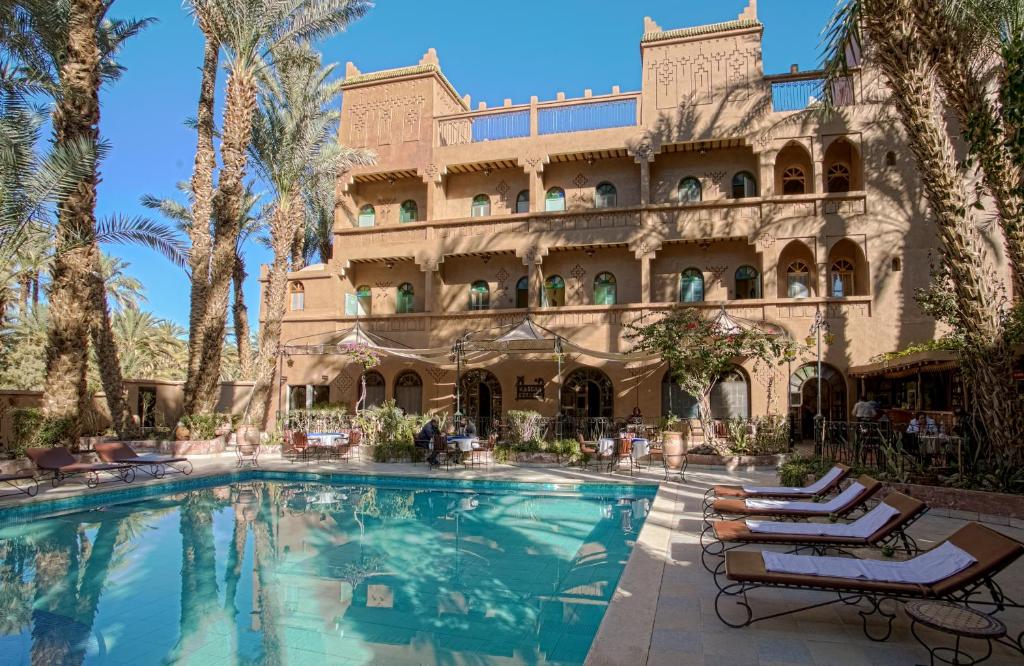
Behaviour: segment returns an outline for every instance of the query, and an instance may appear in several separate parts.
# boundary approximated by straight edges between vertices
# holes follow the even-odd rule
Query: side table
[[[938,663],[972,666],[988,659],[992,653],[992,640],[998,641],[1006,635],[1006,626],[999,620],[979,611],[947,602],[927,600],[928,601],[912,601],[905,604],[904,608],[907,615],[911,620],[911,631],[915,638],[929,653],[931,666]],[[916,631],[919,624],[955,637],[955,643],[953,647],[942,646],[934,647],[929,646]],[[961,644],[964,638],[976,639],[986,643],[986,654],[976,658],[964,650]]]

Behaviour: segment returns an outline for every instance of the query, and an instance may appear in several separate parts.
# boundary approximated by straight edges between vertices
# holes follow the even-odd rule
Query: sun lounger
[[[885,600],[898,601],[936,599],[977,607],[990,607],[993,614],[1008,607],[1024,608],[1020,603],[1006,596],[995,580],[995,576],[1024,553],[1024,544],[980,524],[969,523],[933,549],[910,560],[899,562],[742,551],[726,553],[725,576],[732,583],[722,587],[716,598],[716,614],[726,626],[738,628],[766,619],[797,613],[837,603],[856,604],[867,603],[867,611],[860,610],[865,635],[873,640],[884,641],[890,636],[895,615],[882,607]],[[779,589],[799,589],[835,593],[837,598],[755,617],[748,594],[761,589],[771,589],[774,602],[780,598]],[[870,632],[867,619],[876,613],[887,619],[886,631],[878,636]],[[742,610],[740,619],[728,619],[722,615],[734,616],[724,607],[725,601],[734,601]]]
[[[830,551],[848,555],[848,549],[862,547],[902,547],[908,557],[919,552],[916,542],[905,530],[927,512],[927,506],[919,500],[900,493],[892,493],[873,509],[852,523],[809,523],[775,522],[749,519],[745,521],[729,520],[713,521],[710,531],[702,535],[702,562],[706,569],[719,576],[723,571],[723,555],[727,552],[746,545],[774,545],[791,546],[794,553],[806,549],[822,556]]]
[[[186,475],[192,474],[193,465],[187,458],[170,456],[154,455],[139,455],[127,444],[120,442],[109,442],[107,443],[98,443],[94,447],[99,458],[106,463],[120,463],[133,465],[137,469],[154,478],[161,478],[166,475],[168,468]]]
[[[775,498],[809,498],[828,495],[838,488],[841,482],[845,480],[851,471],[848,466],[837,463],[825,474],[814,483],[801,487],[738,485],[716,485],[706,491],[704,497],[704,505],[706,509],[718,498],[732,498],[743,499],[756,497]]]
[[[760,516],[787,519],[802,519],[816,517],[824,518],[834,516],[841,518],[849,517],[857,510],[865,506],[867,501],[882,487],[880,482],[864,474],[837,495],[826,501],[818,502],[803,500],[787,500],[754,498],[742,499],[716,499],[706,511],[704,522],[704,533],[711,529],[712,517],[725,518],[731,515],[733,520],[749,516]]]
[[[134,465],[119,463],[79,463],[66,448],[60,447],[52,448],[30,448],[26,450],[26,454],[33,462],[39,470],[52,473],[51,483],[56,488],[62,481],[73,476],[81,475],[85,477],[87,486],[91,488],[96,487],[100,482],[100,473],[104,473],[114,477],[126,483],[132,482],[135,477]]]
[[[8,474],[0,474],[0,483],[3,483],[17,491],[13,492],[4,493],[1,497],[9,496],[19,494],[24,494],[30,497],[35,496],[38,492],[38,482],[32,472],[25,471]],[[30,482],[26,484],[22,484],[22,482]]]

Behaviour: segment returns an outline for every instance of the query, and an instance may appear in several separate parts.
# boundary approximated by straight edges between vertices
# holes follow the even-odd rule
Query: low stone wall
[[[701,454],[689,453],[688,458],[688,466],[694,466],[716,468],[721,468],[732,471],[737,471],[763,469],[776,469],[787,460],[789,454],[781,454],[750,456],[737,455],[731,456],[725,456],[710,454]]]
[[[914,484],[889,483],[885,484],[887,490],[903,493],[923,501],[932,509],[944,509],[949,511],[949,516],[976,519],[975,515],[1002,516],[1009,519],[1024,520],[1024,495],[1013,494]]]

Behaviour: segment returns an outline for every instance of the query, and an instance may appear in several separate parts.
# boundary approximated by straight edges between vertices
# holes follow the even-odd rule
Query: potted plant
[[[667,468],[671,470],[681,469],[686,452],[690,431],[689,421],[684,421],[674,414],[662,418],[663,460]]]

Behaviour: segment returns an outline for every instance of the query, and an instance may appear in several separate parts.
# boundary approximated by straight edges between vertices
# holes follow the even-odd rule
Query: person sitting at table
[[[437,419],[431,418],[421,429],[414,439],[414,443],[415,447],[427,450],[431,450],[431,445],[435,437],[439,431]],[[437,464],[437,453],[432,451],[426,461],[432,466]]]
[[[920,452],[920,446],[919,437],[922,435],[936,435],[938,431],[934,420],[930,417],[926,417],[923,412],[918,412],[909,423],[905,431],[904,444],[904,449],[909,452],[916,454]]]
[[[475,425],[472,420],[467,420],[463,433],[467,437],[471,437],[475,438],[477,435],[477,430]]]

